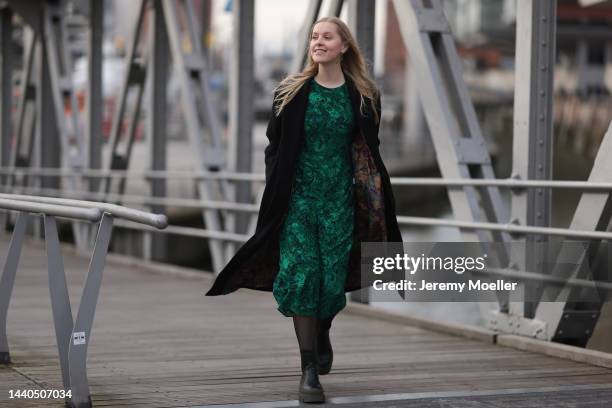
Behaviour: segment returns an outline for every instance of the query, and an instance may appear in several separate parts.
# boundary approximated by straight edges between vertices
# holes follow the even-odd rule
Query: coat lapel
[[[290,120],[286,121],[289,127],[286,134],[293,135],[299,135],[299,141],[301,142],[304,137],[304,122],[306,110],[308,103],[308,97],[313,79],[311,78],[306,81],[291,101],[285,108],[286,110],[286,117]]]
[[[364,107],[364,113],[360,111],[361,96],[359,92],[351,78],[345,75],[348,90],[353,110],[354,116],[357,120],[358,132],[360,128],[363,132],[364,137],[367,143],[371,148],[377,144],[372,144],[371,136],[374,129],[372,128],[373,124],[369,105],[366,103]]]

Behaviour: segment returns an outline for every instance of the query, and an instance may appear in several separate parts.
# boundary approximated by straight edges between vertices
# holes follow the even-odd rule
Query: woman
[[[346,24],[334,16],[318,19],[311,30],[307,67],[301,72],[284,79],[274,92],[273,113],[266,132],[269,142],[265,150],[266,184],[262,199],[255,233],[240,249],[221,272],[206,295],[211,296],[231,293],[240,287],[272,292],[281,314],[292,317],[300,351],[302,374],[299,389],[299,399],[303,402],[324,402],[325,396],[317,375],[330,373],[333,357],[329,334],[332,320],[346,305],[346,293],[366,286],[360,275],[360,243],[376,241],[402,242],[396,218],[394,200],[387,171],[380,157],[378,133],[381,109],[379,92],[369,76],[361,53]]]

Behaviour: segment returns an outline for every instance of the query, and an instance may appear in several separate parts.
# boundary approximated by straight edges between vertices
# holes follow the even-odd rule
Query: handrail
[[[14,199],[0,195],[0,208],[2,209],[19,211],[32,213],[45,214],[67,218],[71,218],[95,222],[100,220],[103,214],[102,210],[98,208],[86,208],[74,206],[62,206],[49,203],[26,201]]]
[[[425,217],[397,216],[398,224],[424,225],[427,226],[444,226],[471,229],[489,230],[507,232],[511,234],[532,234],[582,238],[599,239],[612,239],[612,232],[576,230],[561,228],[526,226],[510,223],[496,223],[456,220],[451,220]]]
[[[153,214],[138,210],[129,208],[114,204],[96,202],[80,200],[51,197],[34,196],[0,193],[0,199],[6,199],[25,202],[38,203],[42,203],[60,208],[61,205],[71,206],[89,209],[97,209],[100,213],[98,220],[101,216],[102,211],[114,216],[128,220],[152,226],[159,229],[163,229],[167,227],[168,223],[166,215],[160,214]]]
[[[60,198],[10,194],[0,194],[0,209],[19,211],[14,227],[0,280],[0,363],[10,363],[10,358],[7,331],[7,314],[22,246],[30,212],[44,215],[44,229],[48,266],[48,280],[52,312],[64,389],[70,390],[72,405],[81,406],[83,402],[90,401],[89,383],[87,377],[87,350],[90,342],[94,316],[101,285],[103,272],[115,218],[123,219],[161,229],[167,228],[167,217],[162,214],[153,214],[113,204]],[[55,216],[99,222],[93,251],[75,319],[73,319],[60,245],[57,222]]]
[[[586,190],[612,190],[612,183],[608,182],[595,182],[567,180],[525,180],[512,178],[502,179],[455,179],[433,178],[403,177],[395,177],[391,179],[391,185],[418,186],[451,186],[500,187],[513,189],[520,188],[556,188]]]
[[[70,199],[84,199],[92,201],[100,200],[111,201],[119,201],[126,203],[145,205],[165,205],[177,207],[195,208],[202,209],[219,209],[257,213],[259,210],[259,205],[255,204],[216,200],[204,200],[184,198],[164,197],[157,197],[141,195],[111,193],[95,192],[83,190],[69,190],[53,188],[29,187],[16,187],[11,189],[18,191],[22,195],[36,194],[35,195],[43,194],[47,196],[59,195],[63,198]],[[0,191],[8,189],[0,186]]]
[[[207,171],[163,171],[159,170],[151,171],[103,170],[93,169],[71,170],[52,168],[20,168],[0,167],[0,175],[28,175],[36,177],[65,177],[79,175],[89,178],[120,177],[137,177],[145,179],[183,178],[192,179],[220,179],[242,181],[265,181],[264,173],[253,173],[226,171],[213,172]],[[612,182],[596,182],[569,180],[524,180],[515,178],[497,179],[479,179],[406,177],[390,177],[391,185],[420,186],[460,186],[518,188],[554,188],[588,190],[612,190]]]
[[[508,232],[512,234],[533,234],[597,239],[612,239],[612,232],[597,231],[575,230],[563,228],[540,227],[507,223],[493,223],[463,220],[451,220],[435,218],[406,216],[397,215],[397,220],[399,225],[414,225],[450,227]],[[158,197],[142,197],[141,203],[162,204],[198,208],[213,208],[240,211],[258,212],[258,207],[248,204],[239,207],[231,203],[219,201],[215,202],[207,201],[202,201],[200,205],[182,204],[175,199]],[[239,242],[248,240],[248,235],[233,235],[229,236],[219,235],[218,231],[196,228],[185,227],[175,228],[171,225],[172,233],[182,234],[178,231],[184,231],[185,235]],[[57,193],[62,191],[55,189],[25,188],[26,191]],[[124,196],[116,194],[108,194],[108,199],[118,199]],[[139,196],[126,196],[126,200],[136,202]],[[122,223],[121,227],[133,228]],[[86,192],[81,192],[85,196],[91,196]],[[90,193],[92,197],[100,193]],[[0,192],[0,197],[6,195]],[[171,233],[171,229],[166,232]]]
[[[36,168],[14,167],[0,167],[0,175],[27,175],[35,177],[72,177],[76,175],[88,178],[127,177],[136,177],[146,179],[161,179],[165,178],[202,180],[203,179],[223,179],[241,181],[265,181],[265,175],[262,173],[252,173],[228,171],[221,171],[217,172],[211,171],[178,171],[174,170],[166,171],[161,170],[143,171],[88,169],[76,169],[72,170],[53,168]]]

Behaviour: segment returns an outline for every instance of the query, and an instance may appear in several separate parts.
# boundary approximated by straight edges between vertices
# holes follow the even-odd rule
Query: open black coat
[[[304,121],[312,77],[303,86],[277,117],[273,114],[266,131],[269,143],[265,150],[266,183],[260,206],[255,233],[237,252],[220,273],[206,295],[211,296],[228,294],[240,288],[270,291],[279,268],[279,232],[288,209],[297,159],[304,140]],[[360,242],[402,242],[395,211],[395,203],[388,174],[379,152],[378,124],[375,120],[368,99],[364,97],[365,107],[360,112],[360,95],[351,78],[344,76],[357,122],[352,135],[352,158],[355,198],[353,245],[350,254],[345,289],[345,293],[364,287],[360,274]],[[374,102],[380,119],[381,108],[380,97]]]

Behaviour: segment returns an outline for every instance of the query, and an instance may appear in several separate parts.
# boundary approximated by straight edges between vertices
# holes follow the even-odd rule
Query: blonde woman
[[[300,352],[302,374],[299,385],[299,401],[304,402],[322,402],[326,399],[318,376],[331,372],[333,353],[329,334],[333,318],[346,306],[346,293],[364,287],[360,274],[360,243],[376,241],[402,242],[396,218],[394,199],[386,169],[380,157],[378,133],[381,113],[380,94],[368,73],[363,57],[355,40],[345,23],[337,17],[326,17],[318,20],[311,29],[307,66],[302,72],[290,75],[281,82],[274,93],[273,114],[266,131],[269,143],[265,150],[266,182],[255,233],[240,249],[221,272],[206,296],[227,294],[241,288],[271,291],[281,314],[292,318]]]

